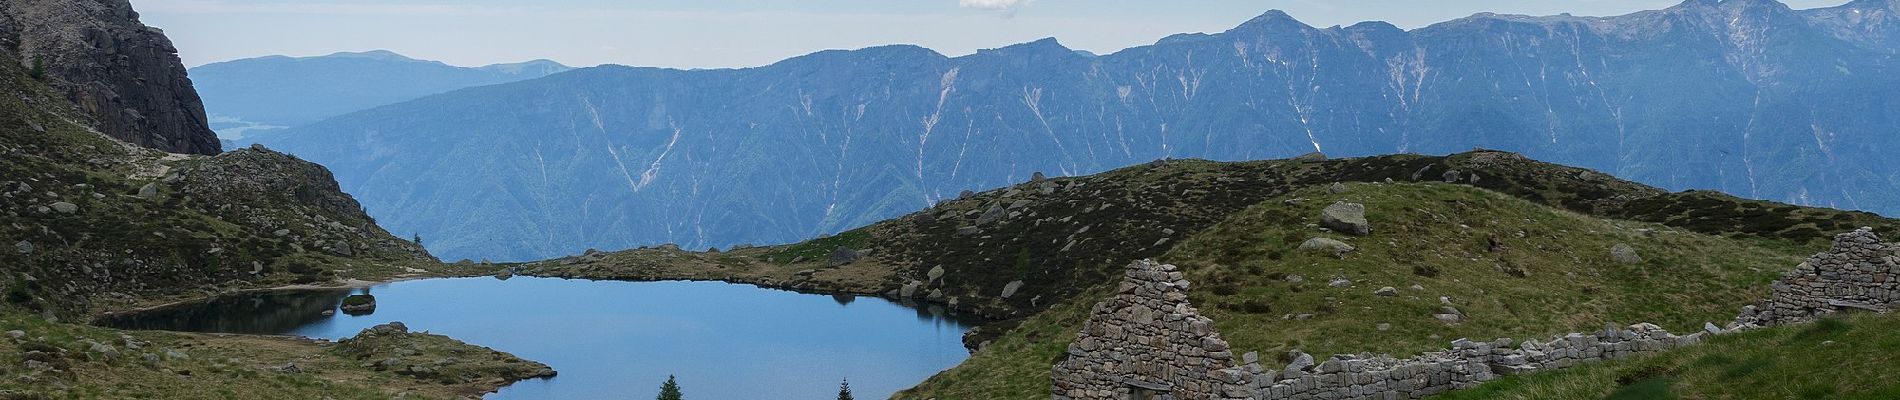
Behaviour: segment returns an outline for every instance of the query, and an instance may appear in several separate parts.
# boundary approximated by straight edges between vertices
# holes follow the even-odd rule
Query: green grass
[[[1336,195],[1318,187],[1289,194],[1295,203],[1267,202],[1244,211],[1179,245],[1162,260],[1182,266],[1197,286],[1189,296],[1236,348],[1276,356],[1296,348],[1318,355],[1367,351],[1403,356],[1445,348],[1455,338],[1537,337],[1647,321],[1677,332],[1691,332],[1707,321],[1730,321],[1741,306],[1767,296],[1768,283],[1800,261],[1799,255],[1762,249],[1751,242],[1685,232],[1653,224],[1598,219],[1467,186],[1439,184],[1350,184],[1350,192]],[[1365,204],[1374,234],[1358,238],[1313,229],[1321,209],[1338,200]],[[1300,242],[1312,237],[1333,237],[1359,248],[1341,258],[1295,250]],[[1610,247],[1623,242],[1636,248],[1645,262],[1628,265],[1614,263],[1609,256]],[[1466,316],[1464,322],[1449,325],[1433,317],[1442,310],[1440,297],[1447,297]],[[1337,277],[1354,281],[1351,287],[1330,288],[1327,281]],[[1387,286],[1399,289],[1396,297],[1375,296],[1372,291]],[[1288,320],[1283,317],[1310,313],[1310,320]],[[1490,251],[1491,237],[1503,245],[1500,251]]]
[[[1622,399],[1900,399],[1900,334],[1900,316],[1864,314],[1850,317],[1714,337],[1703,344],[1662,353],[1530,375],[1504,378],[1469,390],[1454,392],[1433,398],[1441,400],[1488,399],[1549,399],[1553,400]]]
[[[1188,238],[1159,259],[1183,267],[1194,284],[1189,296],[1239,352],[1259,351],[1267,368],[1277,368],[1278,356],[1295,347],[1316,355],[1367,352],[1406,355],[1445,348],[1455,338],[1545,337],[1564,332],[1599,329],[1607,323],[1652,322],[1678,332],[1691,332],[1705,321],[1731,320],[1741,306],[1767,295],[1768,283],[1801,260],[1807,250],[1680,231],[1655,224],[1599,219],[1468,186],[1437,184],[1353,184],[1347,193],[1334,194],[1320,186],[1258,203]],[[900,394],[898,398],[938,398],[1047,399],[1050,369],[1085,320],[1087,310],[1104,296],[1098,288],[1029,318],[960,365]],[[1374,232],[1364,238],[1318,231],[1319,210],[1339,199],[1366,204]],[[1299,243],[1316,235],[1344,240],[1359,248],[1341,258],[1295,251]],[[1609,261],[1609,249],[1616,243],[1630,243],[1646,260],[1639,265],[1619,265]],[[1469,319],[1453,326],[1436,320],[1440,296],[1448,296]],[[1336,276],[1355,281],[1350,288],[1329,288],[1326,281]],[[1381,297],[1372,293],[1384,285],[1400,289],[1397,297]],[[1495,235],[1505,249],[1492,253],[1487,239]],[[1290,314],[1314,314],[1309,320],[1282,319]],[[1302,283],[1288,282],[1294,274],[1304,278]]]
[[[863,229],[857,229],[840,233],[836,235],[803,242],[789,246],[764,256],[767,261],[781,264],[790,263],[794,260],[809,261],[820,261],[827,260],[831,252],[835,251],[838,247],[845,247],[855,249],[864,249],[870,238],[869,232]]]
[[[976,353],[955,367],[933,376],[915,387],[892,395],[896,399],[1048,399],[1051,386],[1050,372],[1052,367],[1066,352],[1068,343],[1074,339],[1094,302],[1106,296],[1105,290],[1095,290],[1076,297],[1087,300],[1061,303],[1025,319],[1019,326],[993,341],[989,347]]]
[[[372,335],[335,344],[293,338],[240,335],[208,335],[155,331],[129,331],[57,322],[13,313],[0,313],[0,331],[20,330],[26,334],[19,340],[0,336],[0,366],[7,379],[0,380],[0,399],[98,398],[123,399],[313,399],[464,398],[497,388],[513,381],[545,373],[547,366],[438,335],[419,333]],[[111,345],[119,355],[109,356],[90,351],[92,342]],[[34,371],[26,367],[30,358],[58,366],[52,370]],[[395,360],[390,368],[378,368],[377,361]],[[295,364],[298,368],[287,373],[282,367]],[[126,343],[130,337],[138,346]]]

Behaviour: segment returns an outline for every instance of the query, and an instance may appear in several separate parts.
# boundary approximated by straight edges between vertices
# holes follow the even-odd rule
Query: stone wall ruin
[[[1069,347],[1067,357],[1056,365],[1052,374],[1054,399],[1246,399],[1250,394],[1252,374],[1237,366],[1228,345],[1213,328],[1213,321],[1201,315],[1187,300],[1186,290],[1189,285],[1175,266],[1142,260],[1129,264],[1115,296],[1094,306],[1091,317]]]
[[[1900,306],[1900,244],[1885,243],[1868,227],[1837,235],[1831,249],[1814,255],[1772,285],[1772,296],[1758,304],[1744,308],[1737,322],[1742,324],[1767,326],[1806,322],[1831,314],[1856,311],[1887,312]]]
[[[1772,297],[1749,307],[1724,328],[1709,322],[1700,331],[1680,336],[1648,323],[1520,341],[1507,338],[1484,342],[1458,339],[1447,349],[1400,360],[1383,354],[1334,355],[1322,361],[1295,351],[1292,363],[1278,370],[1263,369],[1255,352],[1235,357],[1207,318],[1200,316],[1186,299],[1188,283],[1174,267],[1145,260],[1131,264],[1117,295],[1099,305],[1063,361],[1054,366],[1053,400],[1113,399],[1417,399],[1453,390],[1474,387],[1503,376],[1566,368],[1575,365],[1664,351],[1701,342],[1707,337],[1775,325],[1805,322],[1851,309],[1884,312],[1900,305],[1900,245],[1884,243],[1867,227],[1837,236],[1831,249],[1815,255],[1774,283]]]

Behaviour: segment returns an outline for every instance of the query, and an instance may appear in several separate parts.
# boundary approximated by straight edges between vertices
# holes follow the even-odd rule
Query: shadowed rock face
[[[0,52],[12,56],[73,102],[90,120],[92,127],[110,136],[134,144],[175,153],[217,154],[221,146],[208,126],[203,106],[171,42],[161,30],[143,25],[127,0],[8,0],[0,3]]]

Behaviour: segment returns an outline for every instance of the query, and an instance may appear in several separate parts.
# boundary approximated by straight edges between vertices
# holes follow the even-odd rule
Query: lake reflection
[[[253,293],[134,316],[100,320],[100,324],[124,328],[245,333],[293,334],[332,340],[351,336],[367,327],[393,321],[549,364],[560,373],[557,378],[520,382],[488,397],[494,399],[650,398],[668,375],[676,375],[688,399],[835,399],[839,379],[848,377],[858,398],[885,398],[963,360],[967,355],[960,342],[967,325],[925,310],[910,309],[880,298],[812,295],[715,282],[618,282],[519,277],[506,281],[489,278],[433,279],[392,283],[365,289],[377,297],[378,309],[368,316],[326,315],[350,291],[312,291]]]

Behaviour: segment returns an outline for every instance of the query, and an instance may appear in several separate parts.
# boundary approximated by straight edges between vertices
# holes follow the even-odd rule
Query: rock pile
[[[1212,320],[1202,316],[1187,300],[1186,290],[1189,284],[1174,266],[1143,259],[1128,266],[1116,296],[1095,306],[1093,314],[1068,350],[1067,357],[1055,365],[1053,372],[1053,398],[1058,400],[1147,398],[1154,399],[1240,399],[1249,397],[1252,376],[1236,365],[1236,357],[1214,329]]]

